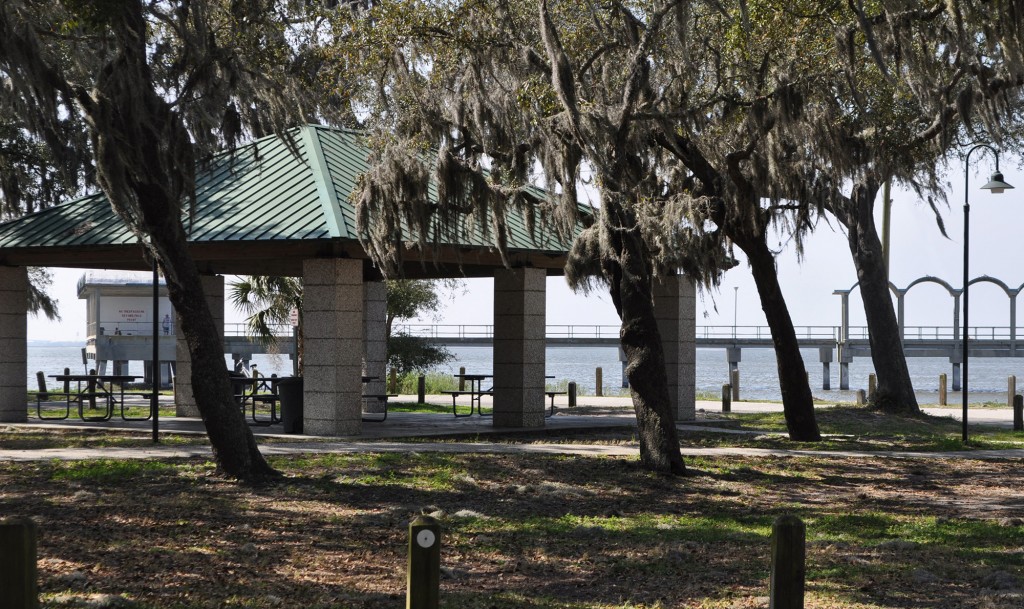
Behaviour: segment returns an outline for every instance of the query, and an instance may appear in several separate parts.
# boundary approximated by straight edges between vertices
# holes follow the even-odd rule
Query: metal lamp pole
[[[968,386],[969,378],[968,374],[969,354],[968,346],[969,338],[968,334],[969,322],[969,215],[970,211],[969,196],[969,163],[971,154],[980,149],[986,149],[994,154],[996,172],[992,174],[991,181],[980,188],[989,190],[994,194],[1002,194],[1005,190],[1015,188],[1003,181],[1003,176],[999,170],[999,151],[987,144],[977,144],[968,151],[965,160],[965,192],[964,215],[963,282],[963,324],[961,348],[962,352],[962,442],[967,443],[969,438],[968,433]]]
[[[734,286],[734,315],[733,334],[733,338],[736,339],[737,335],[737,317],[738,295],[738,286]]]

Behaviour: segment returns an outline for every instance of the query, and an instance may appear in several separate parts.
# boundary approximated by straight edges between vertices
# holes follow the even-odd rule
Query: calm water
[[[613,347],[558,346],[547,348],[547,374],[577,382],[583,391],[592,392],[595,384],[595,370],[599,365],[602,369],[605,388],[621,388],[621,365],[618,359],[618,349]],[[774,352],[769,349],[743,349],[740,366],[742,399],[780,400]],[[1012,358],[975,358],[971,360],[971,393],[1005,393],[1008,375],[1017,375],[1020,379],[1018,387],[1024,386],[1024,361]],[[75,373],[84,371],[79,347],[28,346],[28,387],[35,387],[35,371],[42,370],[46,375],[59,374],[68,366]],[[697,349],[697,391],[719,395],[723,383],[728,382],[728,366],[724,349]],[[910,358],[909,364],[914,384],[924,403],[937,393],[939,375],[944,372],[952,379],[951,366],[945,358]],[[468,372],[488,373],[492,372],[492,351],[490,346],[458,346],[449,348],[456,358],[440,371],[455,374],[460,366],[465,366]],[[816,348],[802,351],[815,397],[830,400],[853,400],[853,391],[822,391],[822,369]],[[254,362],[263,374],[291,375],[291,362],[287,356],[255,355]],[[868,375],[874,370],[869,358],[857,358],[850,366],[851,390],[866,389]],[[831,382],[833,389],[839,386],[839,364],[831,362]],[[129,374],[142,375],[142,362],[131,362]],[[226,363],[231,366],[230,356],[226,356]]]
[[[81,347],[45,346],[28,345],[28,385],[31,389],[36,387],[36,371],[43,371],[46,376],[62,374],[65,367],[70,368],[72,374],[88,372],[82,362]],[[254,355],[253,364],[257,365],[260,372],[265,374],[292,375],[292,364],[287,355]],[[127,374],[142,376],[143,372],[143,363],[139,361],[131,361]],[[234,365],[229,355],[224,358],[229,369]],[[95,367],[95,362],[90,362],[89,366]],[[48,379],[48,383],[52,384],[52,379]]]

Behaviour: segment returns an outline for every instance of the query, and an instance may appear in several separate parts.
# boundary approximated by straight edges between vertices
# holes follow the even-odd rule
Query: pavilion
[[[366,167],[368,151],[358,132],[310,125],[293,129],[291,145],[273,135],[214,158],[197,172],[197,194],[189,243],[190,252],[204,277],[204,292],[213,314],[223,324],[225,274],[296,276],[303,279],[304,403],[305,433],[320,435],[357,435],[361,428],[361,374],[384,378],[386,305],[383,278],[359,242],[351,194]],[[546,276],[562,274],[569,245],[540,228],[530,232],[526,218],[510,212],[507,267],[480,222],[466,221],[458,238],[422,255],[410,244],[402,270],[408,278],[494,277],[493,425],[497,427],[542,427],[544,423]],[[115,213],[102,193],[98,192],[0,225],[0,422],[26,421],[27,266],[45,266],[137,270],[149,270],[142,246]],[[694,418],[695,298],[692,281],[672,276],[656,286],[656,307],[665,350],[673,405],[679,421]],[[175,402],[179,416],[199,416],[192,394],[188,353],[181,332],[177,333]]]

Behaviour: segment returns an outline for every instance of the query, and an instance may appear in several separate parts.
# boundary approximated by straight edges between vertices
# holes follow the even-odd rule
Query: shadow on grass
[[[940,464],[854,460],[839,463],[807,459],[694,459],[695,476],[677,478],[645,473],[635,460],[568,456],[390,453],[385,454],[289,456],[271,459],[288,477],[260,488],[243,487],[214,476],[212,465],[204,461],[94,462],[0,465],[0,507],[5,514],[33,516],[39,524],[43,592],[124,594],[149,607],[277,606],[378,608],[399,606],[403,595],[408,521],[418,513],[436,512],[443,523],[443,607],[547,607],[729,605],[731,597],[752,598],[766,595],[770,524],[781,512],[795,513],[809,522],[809,572],[826,579],[810,586],[839,599],[837,606],[937,606],[966,598],[967,590],[949,588],[958,571],[976,586],[990,565],[1018,572],[1014,550],[1024,544],[1020,528],[973,520],[936,518],[919,505],[901,511],[880,501],[856,501],[857,485],[888,484],[911,475],[958,481]],[[908,586],[915,570],[927,570],[935,580]],[[895,539],[913,543],[905,549],[885,549],[884,542]]]

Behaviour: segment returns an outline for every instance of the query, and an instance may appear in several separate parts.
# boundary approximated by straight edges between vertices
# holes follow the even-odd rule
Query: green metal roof
[[[309,125],[293,129],[292,136],[297,152],[276,136],[263,138],[236,150],[233,154],[220,154],[197,173],[195,219],[190,238],[191,243],[228,243],[332,240],[357,241],[355,210],[349,198],[360,174],[366,170],[368,152],[359,132]],[[54,248],[134,245],[136,240],[113,211],[103,193],[92,194],[0,225],[0,248]],[[519,212],[510,213],[508,249],[564,253],[569,247],[539,228],[532,239]],[[475,222],[467,223],[458,247],[493,247],[492,239],[485,239]]]

